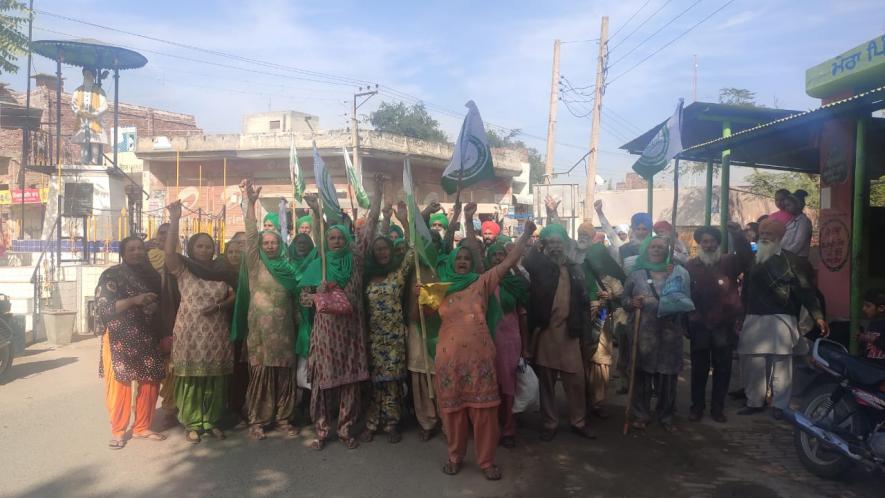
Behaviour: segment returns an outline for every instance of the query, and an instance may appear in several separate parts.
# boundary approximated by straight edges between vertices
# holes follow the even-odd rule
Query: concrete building
[[[351,152],[351,135],[349,130],[321,130],[316,117],[292,111],[246,115],[242,134],[224,134],[139,137],[135,153],[144,164],[144,187],[151,197],[144,209],[147,227],[154,227],[166,216],[163,207],[175,199],[181,199],[185,208],[184,231],[211,231],[219,237],[223,220],[225,239],[243,228],[238,184],[242,178],[249,178],[262,187],[263,211],[276,211],[280,196],[294,203],[288,168],[290,145],[293,135],[308,192],[316,192],[313,170],[312,139],[316,142],[320,154],[333,177],[342,209],[353,208],[344,171],[343,147]],[[452,144],[429,142],[398,135],[360,129],[360,146],[363,184],[371,196],[375,174],[380,173],[387,178],[384,195],[388,203],[404,199],[402,184],[403,159],[408,155],[411,159],[417,200],[422,206],[435,199],[448,209],[455,198],[445,193],[440,186],[441,173],[452,157]],[[527,184],[527,162],[523,151],[508,149],[494,149],[493,159],[498,180],[489,185],[464,191],[462,202],[478,202],[480,214],[491,217],[497,210],[506,213],[513,204],[514,184],[522,196]],[[308,116],[316,135],[311,134],[304,120]],[[304,213],[305,205],[295,205],[296,215]]]
[[[0,129],[0,215],[7,240],[18,238],[21,213],[20,208],[10,209],[11,204],[18,205],[18,200],[25,197],[25,238],[39,239],[46,200],[47,175],[28,171],[25,178],[25,192],[20,191],[18,183],[22,153],[22,130]],[[124,171],[134,175],[136,181],[140,181],[140,164],[133,152],[137,137],[159,135],[171,137],[202,133],[192,115],[170,112],[143,106],[120,102],[118,162]],[[29,165],[55,165],[55,136],[57,107],[56,96],[57,79],[54,75],[38,74],[34,76],[35,84],[31,91],[31,108],[42,110],[41,128],[32,135],[29,156]],[[71,94],[63,90],[61,96],[61,118],[62,164],[67,165],[79,163],[79,145],[69,143],[75,129],[75,117],[71,108]],[[24,107],[26,99],[25,93],[2,88],[0,96]],[[104,115],[103,124],[112,143],[113,117],[112,108]],[[111,145],[104,151],[107,156],[112,156]]]

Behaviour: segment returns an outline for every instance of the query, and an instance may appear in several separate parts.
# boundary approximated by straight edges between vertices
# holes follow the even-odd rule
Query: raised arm
[[[410,241],[410,230],[408,218],[408,209],[405,201],[399,201],[397,204],[395,214],[400,224],[404,229],[404,239],[406,244],[408,245]]]
[[[603,204],[601,200],[594,201],[594,207],[604,232],[611,242],[612,246],[617,249],[621,247],[623,243],[605,215],[603,211]]]
[[[558,208],[561,202],[556,200],[552,196],[546,195],[544,201],[546,210],[547,218],[547,224],[562,224],[562,220],[560,218],[558,214]]]
[[[393,207],[391,203],[386,203],[381,211],[382,219],[381,225],[381,229],[380,233],[384,235],[389,235],[390,231],[391,220],[393,213]]]
[[[427,225],[430,226],[430,217],[435,213],[441,210],[443,208],[437,200],[433,200],[422,210],[421,215]]]
[[[177,248],[179,240],[179,232],[180,220],[182,213],[182,205],[180,199],[167,206],[170,217],[170,222],[164,247],[165,259],[165,266],[170,273],[175,274],[180,270],[182,263],[179,255],[177,252]]]
[[[477,210],[477,204],[473,202],[469,202],[464,208],[464,212],[465,234],[466,238],[472,240],[476,238],[476,235],[473,221],[475,214]]]
[[[308,206],[312,214],[314,221],[311,230],[313,239],[316,245],[323,242],[323,234],[321,230],[323,223],[322,213],[320,210],[318,200],[318,195],[314,193],[308,193],[303,196],[304,201]]]
[[[255,207],[261,191],[261,186],[256,190],[251,182],[244,179],[239,186],[245,203],[244,216],[244,222],[246,233],[246,238],[244,250],[244,256],[246,261],[247,267],[254,267],[260,261],[259,250],[260,244]]]
[[[460,196],[456,201],[453,207],[453,211],[450,219],[449,220],[449,227],[446,231],[446,235],[443,244],[443,250],[447,253],[454,249],[454,237],[459,227],[459,220],[462,208]]]
[[[366,222],[358,239],[358,245],[364,253],[369,248],[372,241],[373,236],[376,232],[383,198],[383,191],[384,181],[383,177],[380,173],[375,175],[375,188]]]
[[[525,230],[518,240],[516,244],[501,263],[495,266],[483,275],[487,291],[491,293],[498,284],[505,274],[519,262],[532,236],[536,227],[533,222],[527,221],[525,225]]]

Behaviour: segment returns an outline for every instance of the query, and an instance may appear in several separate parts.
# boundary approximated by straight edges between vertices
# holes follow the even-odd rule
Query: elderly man
[[[793,254],[782,250],[781,244],[785,231],[784,224],[771,217],[761,223],[755,262],[745,274],[743,295],[746,313],[738,347],[741,358],[741,368],[747,399],[747,406],[739,411],[738,415],[750,415],[763,411],[767,388],[771,386],[773,397],[772,415],[779,420],[783,415],[783,410],[788,408],[791,394],[792,376],[792,352],[799,339],[798,317],[803,306],[815,321],[824,337],[829,333],[828,325],[823,316],[815,291],[802,268],[803,262]]]
[[[523,264],[530,276],[529,329],[531,333],[530,353],[533,357],[539,382],[542,423],[541,440],[549,441],[554,438],[558,425],[558,413],[555,401],[555,385],[557,377],[562,380],[566,395],[572,431],[586,438],[594,438],[586,419],[586,400],[584,372],[580,343],[583,327],[584,311],[589,305],[581,265],[567,257],[570,241],[564,226],[554,223],[544,228],[540,235],[540,243],[535,245],[524,258]]]
[[[738,278],[753,261],[751,248],[738,225],[732,223],[728,226],[735,250],[734,254],[723,254],[719,251],[723,236],[718,228],[704,227],[695,231],[694,240],[701,246],[698,256],[689,260],[686,267],[691,277],[692,298],[696,309],[689,316],[689,334],[691,349],[691,392],[692,404],[688,420],[699,421],[705,411],[706,387],[711,365],[713,370],[713,381],[711,399],[711,415],[714,421],[724,424],[727,420],[723,410],[731,375],[732,355],[737,340],[736,324],[744,311],[738,291]]]
[[[480,233],[485,247],[488,247],[494,243],[501,231],[501,226],[495,221],[490,220],[482,222]]]

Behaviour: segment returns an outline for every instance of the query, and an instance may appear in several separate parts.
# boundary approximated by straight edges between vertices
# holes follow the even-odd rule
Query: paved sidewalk
[[[4,469],[0,496],[49,497],[265,496],[476,497],[509,496],[641,497],[664,496],[689,497],[852,497],[881,496],[885,480],[857,471],[848,482],[823,481],[803,470],[794,452],[790,427],[764,416],[747,418],[735,416],[736,403],[728,406],[729,424],[719,425],[707,418],[695,425],[684,420],[688,410],[688,382],[680,381],[678,432],[671,435],[652,425],[645,434],[621,435],[624,396],[613,396],[610,420],[592,422],[600,439],[588,442],[568,432],[564,407],[561,431],[551,444],[538,440],[538,414],[526,415],[518,433],[516,450],[499,449],[498,460],[505,474],[502,482],[487,482],[475,465],[471,447],[465,467],[458,476],[450,477],[440,472],[446,449],[441,439],[420,443],[412,423],[406,425],[403,442],[392,446],[383,437],[352,452],[335,442],[320,453],[307,448],[313,432],[305,430],[300,438],[288,439],[273,431],[265,441],[251,441],[243,428],[230,431],[225,442],[207,438],[198,446],[185,442],[181,427],[166,430],[170,438],[164,442],[132,441],[121,452],[107,450],[108,424],[103,402],[103,386],[97,376],[98,340],[90,338],[56,350],[42,344],[31,346],[24,357],[17,358],[8,379],[0,387],[0,468]]]

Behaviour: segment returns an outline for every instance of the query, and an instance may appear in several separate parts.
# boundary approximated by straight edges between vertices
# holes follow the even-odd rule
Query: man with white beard
[[[802,260],[780,247],[785,231],[785,226],[782,222],[769,218],[760,223],[755,262],[745,275],[743,295],[747,314],[745,318],[738,348],[741,359],[741,368],[747,399],[747,406],[739,411],[738,415],[750,415],[763,411],[767,388],[771,386],[773,398],[772,415],[777,419],[782,418],[784,409],[789,408],[792,383],[792,350],[799,340],[798,317],[803,305],[820,328],[823,337],[829,334],[828,324],[824,319],[815,291],[802,268]]]
[[[714,421],[723,423],[727,421],[724,411],[725,398],[730,383],[733,350],[737,341],[736,324],[744,311],[738,291],[738,277],[752,264],[753,252],[739,225],[730,222],[728,229],[735,247],[735,254],[721,254],[720,249],[722,234],[718,228],[704,227],[695,231],[694,239],[700,245],[698,255],[687,262],[686,267],[691,277],[692,299],[695,305],[695,311],[689,314],[689,334],[691,350],[691,406],[689,420],[698,421],[704,416],[707,381],[711,366],[713,370],[711,400],[711,415]]]

